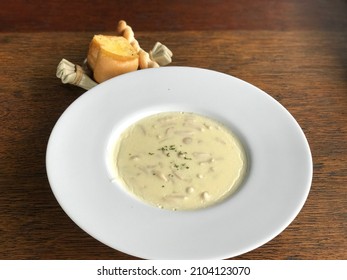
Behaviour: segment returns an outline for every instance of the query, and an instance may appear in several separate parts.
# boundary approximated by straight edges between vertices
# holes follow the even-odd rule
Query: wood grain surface
[[[285,231],[262,247],[233,259],[347,259],[347,219],[346,198],[347,176],[347,45],[346,20],[339,15],[347,9],[347,1],[321,1],[310,8],[316,15],[304,13],[312,2],[286,1],[246,1],[244,7],[232,1],[214,1],[219,8],[209,10],[215,21],[204,19],[204,25],[199,23],[207,12],[200,7],[193,14],[198,18],[192,19],[185,10],[196,6],[187,6],[189,1],[177,1],[177,6],[168,5],[171,14],[179,14],[172,25],[162,16],[159,8],[147,7],[147,18],[141,13],[135,21],[135,34],[144,49],[150,49],[156,41],[160,41],[169,47],[174,53],[173,65],[202,67],[226,73],[247,81],[264,90],[287,108],[300,124],[310,144],[314,165],[314,175],[310,194],[301,212]],[[18,18],[10,18],[10,13],[20,15],[21,11],[4,13],[22,2],[10,1],[0,12],[0,144],[0,259],[137,259],[102,244],[85,233],[65,214],[52,194],[46,174],[45,163],[46,146],[51,130],[64,110],[85,91],[79,88],[63,84],[55,76],[56,66],[63,57],[78,64],[82,63],[95,30],[111,33],[118,19],[133,17],[131,12],[126,13],[125,1],[117,4],[123,9],[114,13],[108,11],[106,17],[94,16],[88,17],[88,8],[82,9],[79,20],[83,19],[84,25],[78,24],[70,28],[64,18],[71,18],[67,10],[46,12],[47,24],[41,22],[40,10],[29,16],[29,10]],[[240,11],[236,16],[242,23],[234,21],[224,22],[215,14],[222,11],[233,14]],[[267,22],[256,24],[251,20],[261,13],[261,19],[269,18]],[[53,1],[48,6],[56,10],[63,1]],[[267,10],[269,3],[277,10],[276,14]],[[102,18],[102,22],[92,28],[87,24],[96,22]],[[107,6],[94,0],[106,11]],[[207,21],[216,27],[209,29]],[[322,5],[327,11],[318,10]]]
[[[209,30],[298,30],[306,29],[345,30],[347,22],[346,11],[346,0],[244,0],[240,1],[232,0],[145,0],[116,0],[82,0],[78,1],[64,0],[51,0],[46,2],[21,0],[10,0],[0,8],[0,31],[111,31],[115,30],[115,25],[119,19],[126,19],[136,31],[166,31]]]

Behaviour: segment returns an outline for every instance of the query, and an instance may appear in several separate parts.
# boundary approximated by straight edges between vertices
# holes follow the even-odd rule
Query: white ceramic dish
[[[228,75],[208,70],[186,67],[165,67],[132,72],[104,82],[81,96],[65,111],[54,127],[48,143],[46,161],[48,178],[55,196],[61,206],[74,222],[92,236],[108,246],[132,255],[147,259],[223,259],[243,254],[264,244],[279,234],[290,224],[300,211],[308,195],[312,178],[312,159],[308,143],[299,125],[286,109],[264,92],[248,83]],[[220,121],[231,128],[239,137],[247,150],[249,165],[247,177],[237,192],[219,205],[196,211],[174,211],[164,210],[147,205],[128,194],[124,189],[111,179],[109,164],[110,147],[120,131],[134,121],[147,115],[163,111],[187,111],[202,114]]]

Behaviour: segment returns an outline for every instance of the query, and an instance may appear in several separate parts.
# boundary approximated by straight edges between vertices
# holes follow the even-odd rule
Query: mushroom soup
[[[157,207],[174,210],[185,210],[202,208],[217,203],[235,191],[244,177],[246,168],[246,157],[242,146],[234,134],[221,124],[211,119],[193,113],[179,112],[165,112],[146,117],[138,121],[123,131],[116,143],[113,156],[113,165],[118,178],[126,188],[130,192],[141,200]]]

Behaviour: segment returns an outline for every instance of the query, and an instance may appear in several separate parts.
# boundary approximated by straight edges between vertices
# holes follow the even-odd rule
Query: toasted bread
[[[87,60],[89,66],[93,72],[94,80],[99,83],[121,74],[137,70],[139,65],[139,57],[136,51],[129,42],[128,40],[121,36],[117,36],[95,35],[90,43]]]

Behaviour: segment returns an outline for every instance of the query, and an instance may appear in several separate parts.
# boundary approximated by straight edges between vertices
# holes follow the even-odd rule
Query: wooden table
[[[3,3],[0,13],[0,245],[0,259],[137,259],[103,245],[78,228],[63,211],[52,194],[47,178],[45,167],[46,145],[53,126],[65,109],[77,98],[84,93],[83,89],[63,84],[55,76],[56,67],[62,57],[79,64],[85,58],[89,43],[94,33],[112,33],[120,19],[125,19],[133,28],[137,38],[144,49],[150,49],[156,41],[160,41],[169,47],[174,53],[173,65],[208,68],[236,76],[258,86],[284,105],[298,121],[306,135],[312,151],[314,164],[314,174],[312,188],[307,201],[299,215],[285,231],[268,243],[234,259],[347,259],[346,197],[347,177],[347,38],[347,1],[285,1],[146,1],[146,5],[139,1],[85,1],[69,4],[56,0],[42,5],[16,0]]]

